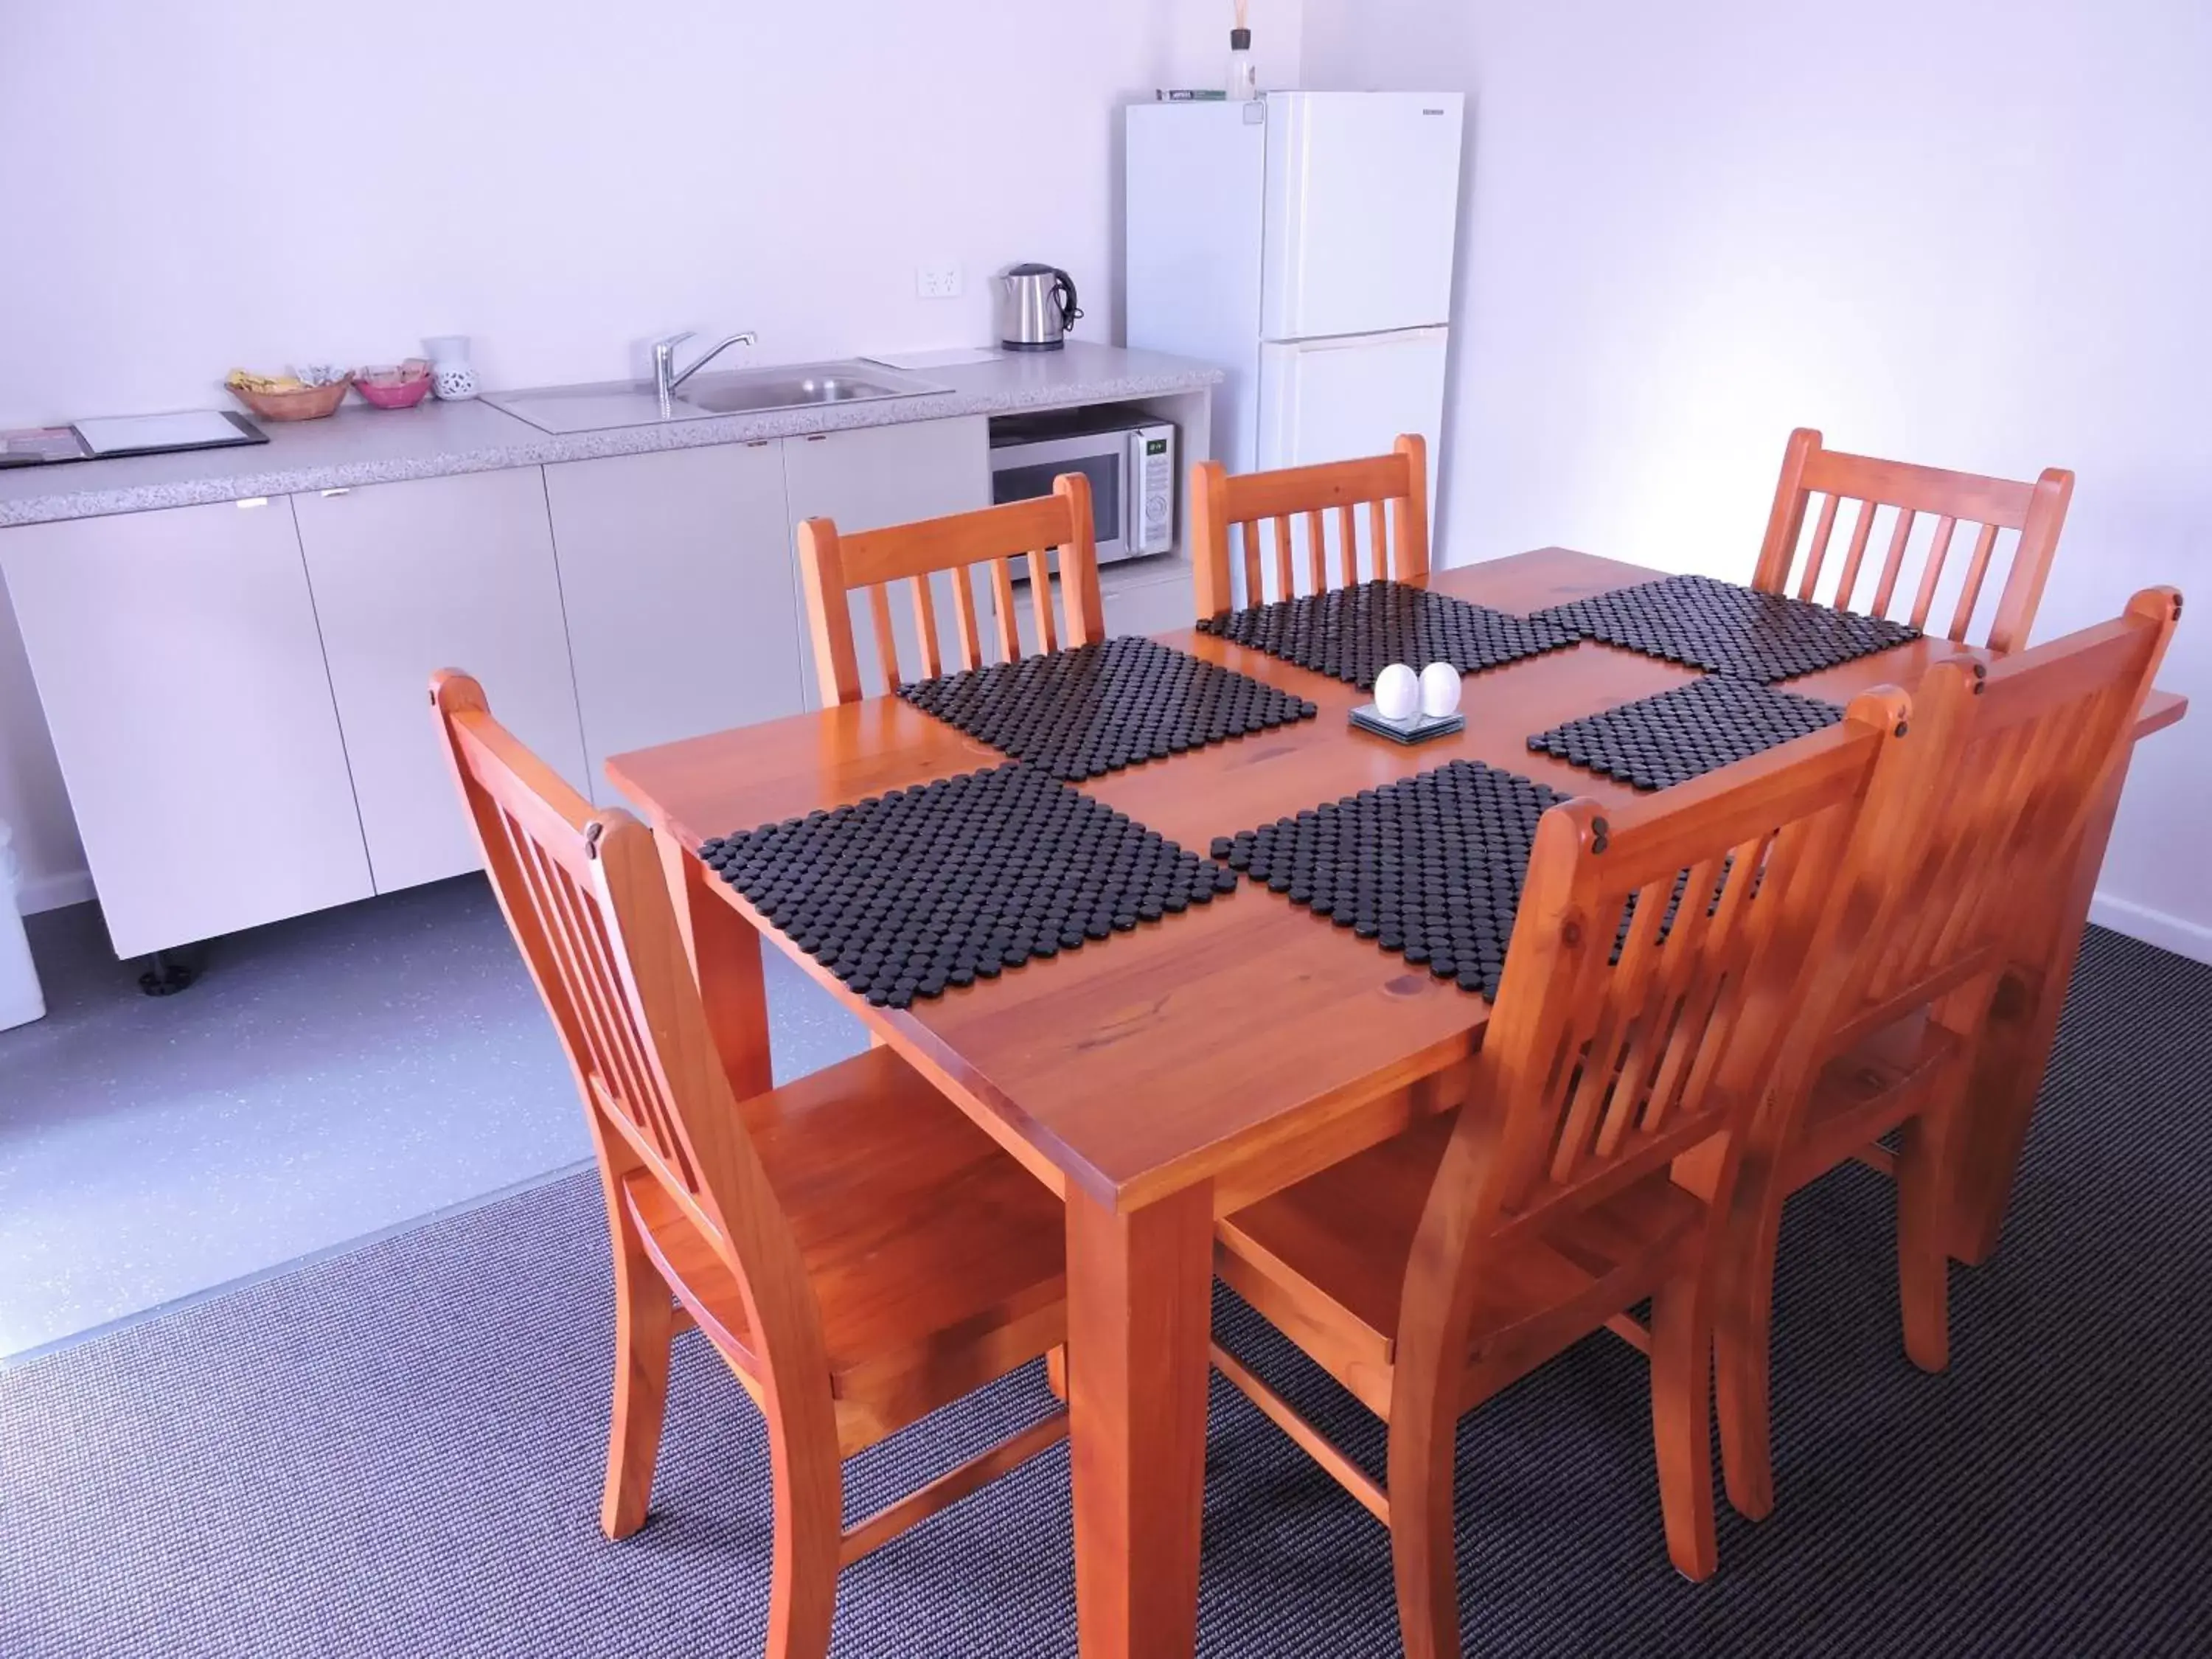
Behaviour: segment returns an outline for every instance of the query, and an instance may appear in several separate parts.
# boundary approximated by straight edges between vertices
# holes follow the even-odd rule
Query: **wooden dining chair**
[[[1964,656],[1934,666],[1913,696],[1917,743],[1893,790],[1869,811],[1866,854],[1853,863],[1844,927],[1820,967],[1808,1004],[1832,1012],[1796,1046],[1747,1138],[1737,1191],[1764,1193],[1765,1204],[1741,1209],[1721,1249],[1716,1289],[1719,1408],[1727,1486],[1732,1505],[1754,1520],[1773,1508],[1768,1371],[1776,1247],[1786,1196],[1846,1162],[1862,1161],[1895,1176],[1898,1191],[1897,1254],[1905,1349],[1916,1365],[1933,1372],[1947,1367],[1949,1197],[1964,1168],[1977,1159],[2016,1160],[2021,1147],[1966,1145],[1956,1133],[1968,1069],[2000,971],[2017,959],[2021,895],[2044,892],[2075,855],[2086,822],[2127,755],[2135,723],[2179,618],[2179,598],[2171,588],[2139,592],[2120,617],[1986,665]],[[1723,1160],[1709,1147],[1684,1160],[1678,1178],[1709,1194],[1722,1190]]]
[[[1370,579],[1418,580],[1429,572],[1427,447],[1421,435],[1401,434],[1388,454],[1336,463],[1233,476],[1218,461],[1199,462],[1190,471],[1190,494],[1197,616],[1202,621],[1234,610],[1231,532],[1238,532],[1244,605],[1258,605],[1265,594],[1262,540],[1272,549],[1273,598],[1287,598],[1299,591],[1293,520],[1304,519],[1304,592],[1315,592]],[[1365,578],[1361,574],[1358,533],[1361,507],[1366,507],[1368,551]],[[1328,523],[1335,523],[1336,579],[1329,577]]]
[[[1049,496],[846,536],[827,518],[809,519],[799,526],[800,559],[814,657],[825,707],[856,701],[863,695],[848,594],[865,589],[884,690],[945,672],[932,575],[949,572],[954,610],[957,666],[970,670],[984,662],[975,591],[976,576],[988,576],[998,662],[1023,656],[1013,560],[1024,556],[1035,638],[1042,652],[1086,644],[1105,636],[1089,480],[1079,472],[1059,476]],[[901,671],[890,589],[901,580],[908,584],[921,672],[909,676]],[[1055,584],[1060,592],[1065,630],[1055,629],[1051,597]],[[1057,552],[1057,583],[1047,554]]]
[[[1715,1218],[1735,1200],[1726,1171],[1710,1202],[1673,1183],[1669,1164],[1689,1149],[1741,1127],[1766,1090],[1785,1038],[1803,1012],[1800,987],[1838,924],[1834,877],[1851,852],[1861,811],[1905,732],[1905,696],[1889,688],[1856,698],[1844,723],[1674,790],[1613,810],[1583,799],[1553,807],[1540,821],[1495,1007],[1456,1115],[1431,1118],[1407,1133],[1230,1214],[1217,1227],[1218,1274],[1388,1424],[1387,1486],[1376,1481],[1218,1344],[1215,1364],[1390,1529],[1405,1651],[1418,1659],[1459,1654],[1453,1518],[1455,1429],[1463,1413],[1586,1335],[1610,1327],[1650,1353],[1660,1491],[1668,1553],[1681,1572],[1702,1579],[1715,1569],[1708,1274]],[[1648,1329],[1628,1316],[1648,1297]]]
[[[1826,604],[1878,617],[1893,617],[1909,561],[1918,566],[1905,618],[1916,628],[1929,628],[1960,524],[1977,526],[1971,555],[1947,597],[1953,604],[1944,636],[2006,653],[2027,643],[2062,531],[2075,481],[2071,471],[2049,468],[2032,484],[1826,450],[1819,430],[1798,428],[1789,440],[1770,522],[1752,584],[1755,589],[1788,593],[1802,541],[1805,544],[1795,597],[1816,600],[1842,503],[1856,503],[1845,551]],[[2016,533],[1992,618],[1979,642],[1968,637],[2002,532]],[[1862,602],[1859,592],[1878,514],[1887,509],[1893,519],[1870,595]],[[1924,553],[1911,551],[1916,525],[1923,516],[1935,520]],[[1812,498],[1822,497],[1808,542],[1802,532]]]
[[[1064,1437],[1066,1415],[1060,1411],[851,1527],[842,1524],[842,1460],[1061,1344],[1066,1330],[1061,1205],[891,1051],[882,1047],[742,1102],[733,1097],[690,969],[650,830],[623,811],[597,812],[493,719],[477,681],[448,671],[430,684],[440,726],[497,896],[567,1052],[592,1131],[611,1231],[617,1306],[615,1399],[600,1525],[613,1538],[643,1525],[662,1425],[673,1335],[696,1322],[762,1411],[768,1425],[775,1515],[767,1653],[775,1659],[826,1655],[840,1568]]]

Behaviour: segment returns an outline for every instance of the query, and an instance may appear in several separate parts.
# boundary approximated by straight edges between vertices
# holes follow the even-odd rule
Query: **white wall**
[[[2140,750],[2104,876],[2099,919],[2212,960],[2212,869],[2202,827],[2212,815],[2212,7],[2191,0],[1863,0],[1846,13],[1756,1],[1307,0],[1303,68],[1306,84],[1462,89],[1473,96],[1441,530],[1446,557],[1462,562],[1556,542],[1655,565],[1744,579],[1755,557],[1788,429],[1814,424],[1838,447],[2020,477],[2065,465],[2080,480],[2036,637],[2112,617],[2136,587],[2161,581],[2198,591],[2160,683],[2193,697],[2196,712]]]
[[[216,383],[231,367],[395,361],[430,332],[471,332],[488,383],[513,386],[629,374],[637,343],[674,327],[760,331],[764,360],[984,340],[990,327],[986,274],[1012,259],[1047,258],[1076,275],[1089,313],[1081,337],[1119,337],[1118,105],[1163,84],[1220,84],[1230,0],[870,0],[741,7],[705,0],[400,0],[343,9],[264,0],[183,7],[144,0],[0,1],[0,155],[14,158],[0,186],[0,425],[222,402]],[[82,896],[81,861],[10,617],[0,611],[0,817],[15,823],[39,902]],[[1297,0],[1258,0],[1254,20],[1264,85],[1296,81]],[[914,266],[942,258],[963,264],[968,292],[958,302],[917,300]]]

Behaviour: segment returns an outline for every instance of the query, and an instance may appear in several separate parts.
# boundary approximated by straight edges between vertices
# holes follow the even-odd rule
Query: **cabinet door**
[[[1192,626],[1196,616],[1194,585],[1188,565],[1176,562],[1156,579],[1139,584],[1107,585],[1103,598],[1104,618],[1109,636],[1126,635],[1155,635]]]
[[[282,497],[0,530],[0,556],[112,939],[118,956],[137,955],[370,896],[373,889],[292,511]]]
[[[554,464],[544,470],[592,798],[605,805],[618,799],[603,770],[609,755],[795,713],[803,708],[799,621],[780,445],[772,441]]]
[[[293,498],[376,889],[386,892],[477,868],[479,861],[429,713],[426,688],[439,667],[460,667],[482,680],[494,714],[562,776],[581,790],[586,779],[558,582],[540,470],[525,468],[357,488]]]
[[[1188,566],[1176,562],[1164,571],[1142,571],[1150,579],[1141,583],[1115,580],[1115,566],[1107,566],[1102,580],[1103,619],[1107,636],[1160,635],[1192,626],[1195,617],[1194,589]],[[1024,655],[1037,652],[1038,640],[1027,581],[1015,582],[1018,641]],[[1050,577],[1053,611],[1056,622],[1066,615],[1060,577]]]
[[[918,422],[784,440],[784,454],[793,554],[796,557],[795,526],[808,517],[829,517],[846,533],[981,508],[991,504],[988,423],[981,416]],[[855,596],[852,601],[856,649],[866,689],[878,691],[874,632],[866,605]],[[901,592],[894,612],[902,666],[918,674],[921,661],[914,635],[910,603]],[[948,579],[940,575],[936,589],[941,650],[951,666],[957,635]],[[808,631],[801,626],[805,706],[819,707],[819,692]]]

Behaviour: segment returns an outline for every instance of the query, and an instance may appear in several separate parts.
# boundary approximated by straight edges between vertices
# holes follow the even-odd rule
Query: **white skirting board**
[[[2093,898],[2089,919],[2095,923],[2198,962],[2212,965],[2212,927],[2100,891]]]
[[[24,880],[17,896],[21,912],[27,915],[90,901],[95,897],[94,885],[88,871],[79,870]]]

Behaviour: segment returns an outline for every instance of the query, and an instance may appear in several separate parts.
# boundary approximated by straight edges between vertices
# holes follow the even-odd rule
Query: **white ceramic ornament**
[[[1394,662],[1382,669],[1374,684],[1374,702],[1377,713],[1387,720],[1401,721],[1409,719],[1419,709],[1421,699],[1420,682],[1411,666]]]
[[[481,388],[470,362],[470,336],[428,337],[423,340],[425,353],[431,362],[434,392],[442,401],[460,401],[477,398]]]
[[[1455,713],[1460,706],[1462,693],[1462,680],[1459,673],[1449,662],[1431,662],[1421,671],[1419,680],[1419,706],[1423,714],[1431,718],[1442,718]]]

